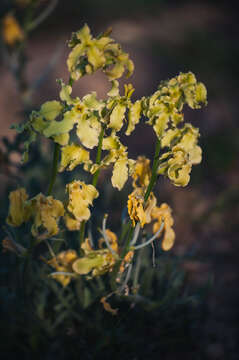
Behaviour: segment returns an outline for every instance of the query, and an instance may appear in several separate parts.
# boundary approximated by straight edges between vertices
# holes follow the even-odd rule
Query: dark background
[[[200,142],[203,152],[203,162],[193,169],[190,184],[185,188],[177,188],[163,180],[158,187],[159,200],[168,202],[173,209],[175,221],[176,240],[175,253],[181,254],[190,249],[197,249],[198,260],[185,262],[185,268],[190,279],[200,285],[211,273],[214,277],[214,282],[209,301],[209,313],[204,330],[206,345],[205,351],[209,359],[238,359],[238,350],[237,335],[239,316],[238,305],[239,295],[238,284],[239,276],[238,271],[239,249],[238,238],[239,222],[239,168],[238,164],[239,138],[238,115],[239,47],[238,4],[232,1],[217,1],[123,0],[119,1],[97,0],[61,0],[49,18],[30,35],[26,48],[27,56],[26,78],[30,84],[47,68],[53,59],[54,64],[47,73],[45,80],[33,95],[33,102],[37,109],[43,102],[59,97],[55,79],[60,78],[67,79],[66,59],[69,50],[65,44],[72,31],[79,29],[86,21],[95,35],[111,25],[113,29],[112,36],[129,52],[135,64],[134,76],[129,80],[135,87],[134,99],[154,92],[160,81],[174,76],[181,72],[192,71],[208,88],[208,107],[196,111],[186,110],[186,119],[200,128],[201,135]],[[1,89],[0,94],[0,121],[1,135],[13,139],[15,131],[9,130],[10,124],[21,120],[22,104],[14,79],[2,57],[0,64]],[[128,144],[130,156],[135,157],[140,153],[152,158],[155,138],[150,128],[144,130],[139,125]],[[74,90],[77,95],[81,96],[95,89],[99,96],[104,97],[110,86],[101,74],[97,74],[82,80]],[[0,16],[13,8],[13,2],[3,0],[0,4]],[[0,175],[3,191],[11,181],[3,171]]]

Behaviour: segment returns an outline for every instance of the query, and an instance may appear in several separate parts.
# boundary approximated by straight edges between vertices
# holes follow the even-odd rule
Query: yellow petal
[[[80,230],[81,225],[81,221],[79,221],[74,218],[68,214],[66,214],[64,218],[67,229],[71,231],[75,231]]]
[[[121,190],[123,187],[128,178],[128,163],[127,159],[123,158],[116,161],[114,165],[112,177],[111,179],[113,187],[115,187],[119,190]]]
[[[95,116],[93,116],[87,119],[85,117],[81,117],[78,121],[77,126],[77,135],[84,146],[90,149],[91,149],[98,145],[98,141],[101,128],[101,126],[98,120]]]
[[[82,147],[76,144],[72,144],[66,146],[61,149],[61,162],[59,170],[60,172],[62,171],[66,168],[71,171],[72,170],[78,165],[82,163],[89,163],[89,156],[90,156],[89,152]]]
[[[30,217],[30,214],[29,207],[26,202],[28,196],[25,189],[24,188],[20,188],[16,190],[11,192],[10,191],[9,198],[10,204],[9,208],[9,212],[6,222],[10,225],[15,227],[19,226],[24,222],[28,221]]]
[[[110,97],[114,97],[119,96],[119,82],[117,80],[112,80],[114,81],[111,81],[112,86],[111,90],[106,94]]]
[[[69,141],[70,135],[69,137],[69,133],[66,133],[62,134],[54,136],[53,137],[54,142],[55,142],[63,146],[67,145]]]
[[[88,207],[88,206],[92,204],[93,200],[98,197],[98,192],[94,186],[92,185],[87,185],[83,182],[79,181],[73,181],[73,182],[67,185],[66,187],[68,191],[69,195],[69,201],[68,206],[67,208],[77,221],[80,222],[84,220],[88,220],[90,217],[90,211]]]
[[[125,116],[126,106],[121,104],[117,104],[114,108],[110,116],[110,122],[108,126],[108,127],[112,128],[116,131],[118,131],[122,128],[123,124],[123,121]]]
[[[31,230],[33,235],[42,239],[48,238],[55,235],[59,232],[58,223],[59,219],[64,215],[64,207],[61,201],[55,199],[51,196],[46,197],[41,193],[37,195],[37,196],[30,200],[34,218],[34,222]],[[44,232],[38,230],[41,228],[44,228]]]
[[[127,136],[130,135],[135,128],[135,125],[139,123],[141,112],[141,101],[137,100],[130,108],[129,110],[128,121],[128,127],[126,133],[125,133]]]
[[[97,45],[93,45],[87,50],[88,60],[93,66],[95,71],[96,70],[98,69],[102,66],[103,66],[106,60],[104,54],[103,56],[103,52],[99,50],[96,46]]]
[[[61,112],[63,108],[60,102],[58,101],[48,101],[41,106],[40,113],[45,119],[51,121],[55,119]]]
[[[172,211],[170,207],[165,203],[164,203],[159,207],[155,207],[152,212],[152,217],[158,220],[154,223],[153,228],[153,232],[156,233],[160,228],[163,220],[164,222],[164,234],[162,242],[162,249],[166,251],[170,250],[174,243],[175,239],[175,233],[173,229],[172,228],[173,223],[174,223],[172,215]],[[159,238],[161,235],[160,233]]]
[[[202,83],[198,83],[196,86],[196,101],[199,103],[206,103],[207,99],[207,91],[205,85]]]
[[[161,137],[166,129],[169,121],[169,115],[166,113],[162,113],[157,116],[155,123],[153,127],[158,137],[161,138]]]

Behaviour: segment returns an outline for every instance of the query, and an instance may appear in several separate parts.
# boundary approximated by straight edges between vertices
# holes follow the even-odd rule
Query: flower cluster
[[[14,126],[18,132],[26,132],[28,137],[24,144],[23,160],[27,161],[30,144],[40,135],[53,141],[61,159],[54,158],[55,172],[52,176],[52,185],[47,196],[41,193],[29,200],[25,189],[21,188],[10,193],[10,205],[7,224],[17,227],[26,222],[32,222],[31,235],[40,241],[45,241],[58,233],[63,226],[69,231],[80,231],[81,244],[79,249],[66,249],[44,261],[56,270],[51,275],[64,286],[68,285],[71,279],[83,276],[90,278],[107,274],[113,276],[115,281],[121,281],[123,273],[128,269],[128,273],[123,283],[127,285],[137,249],[147,246],[162,235],[162,249],[166,251],[173,246],[175,238],[171,208],[165,203],[158,206],[153,189],[159,175],[167,176],[175,186],[185,186],[189,183],[192,166],[201,162],[202,151],[198,144],[199,130],[189,123],[184,122],[183,107],[187,105],[194,110],[206,103],[207,92],[205,86],[197,81],[193,73],[182,73],[168,81],[161,82],[157,91],[150,96],[132,101],[133,88],[132,84],[125,84],[124,93],[120,95],[118,79],[126,72],[126,76],[130,76],[134,68],[132,60],[110,36],[108,31],[95,38],[91,35],[89,27],[85,25],[81,30],[73,34],[69,44],[71,51],[66,62],[70,75],[69,83],[65,84],[62,80],[58,81],[60,85],[59,99],[45,102],[38,111],[33,111],[28,122],[22,125]],[[111,181],[114,188],[121,190],[130,176],[132,180],[133,191],[128,196],[128,231],[123,231],[119,242],[116,234],[106,228],[106,217],[104,217],[101,231],[102,237],[96,242],[85,236],[85,225],[91,216],[90,207],[95,199],[100,195],[97,186],[98,175],[101,170],[113,165]],[[122,132],[129,136],[140,122],[148,126],[152,126],[156,134],[156,149],[153,164],[143,155],[134,160],[128,158],[128,150],[121,140]],[[100,69],[105,73],[112,86],[104,100],[98,98],[95,91],[81,98],[72,96],[73,83],[85,75],[89,75]],[[71,171],[82,165],[84,170],[92,175],[92,184],[87,184],[82,180],[75,180],[66,185],[67,200],[63,203],[50,195],[57,172]],[[141,235],[141,229],[147,226],[147,232],[153,232],[152,236],[143,241]],[[105,308],[114,313],[104,296],[102,302]],[[95,159],[91,150],[97,147],[97,155]],[[105,153],[101,159],[102,149]]]

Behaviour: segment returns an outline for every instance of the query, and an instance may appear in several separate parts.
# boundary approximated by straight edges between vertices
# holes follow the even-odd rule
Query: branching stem
[[[48,190],[48,195],[51,195],[56,178],[58,168],[58,164],[60,152],[60,145],[56,143],[54,145],[54,151],[53,158],[52,169],[50,182]]]

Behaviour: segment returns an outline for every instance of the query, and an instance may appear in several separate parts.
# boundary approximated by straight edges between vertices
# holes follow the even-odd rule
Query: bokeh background
[[[208,107],[195,111],[187,109],[185,117],[200,128],[201,136],[200,141],[203,152],[203,162],[198,166],[193,168],[190,184],[185,188],[176,188],[167,181],[161,181],[158,185],[158,196],[161,201],[167,201],[173,209],[177,239],[174,251],[178,255],[190,251],[196,254],[196,260],[184,262],[184,266],[190,280],[200,285],[210,276],[214,279],[208,303],[208,313],[203,326],[203,336],[200,340],[205,346],[205,355],[209,359],[238,359],[239,287],[238,289],[239,274],[238,270],[239,252],[238,232],[239,228],[239,126],[238,88],[239,76],[239,42],[238,7],[235,2],[221,1],[123,0],[119,1],[101,0],[60,0],[48,18],[31,33],[26,43],[26,64],[23,76],[25,81],[32,90],[31,99],[31,107],[36,109],[45,101],[58,98],[57,78],[62,78],[67,81],[66,59],[68,54],[67,41],[71,33],[87,23],[95,35],[111,26],[113,30],[112,35],[130,54],[135,64],[135,72],[130,80],[136,89],[134,99],[154,92],[160,81],[174,76],[180,72],[192,71],[196,75],[197,79],[205,84],[208,90]],[[29,111],[26,94],[14,77],[12,67],[2,45],[0,63],[0,122],[1,136],[13,141],[16,132],[9,130],[10,124],[22,121],[24,115]],[[138,126],[130,141],[126,138],[130,156],[134,158],[139,154],[144,154],[149,157],[153,156],[155,137],[150,127],[146,130]],[[80,97],[95,89],[100,97],[104,97],[109,88],[109,84],[99,72],[92,76],[81,80],[74,90]],[[0,171],[1,191],[2,195],[10,185],[14,188],[16,179],[11,176],[11,171],[4,162],[4,146],[1,142],[1,166]],[[21,24],[24,8],[24,0],[19,0],[17,8],[14,1],[0,0],[0,15],[2,19],[9,11],[13,11]],[[18,154],[11,154],[13,163],[19,161]],[[13,173],[20,176],[24,183],[24,172],[19,174]],[[46,1],[42,0],[42,10],[46,5]]]

